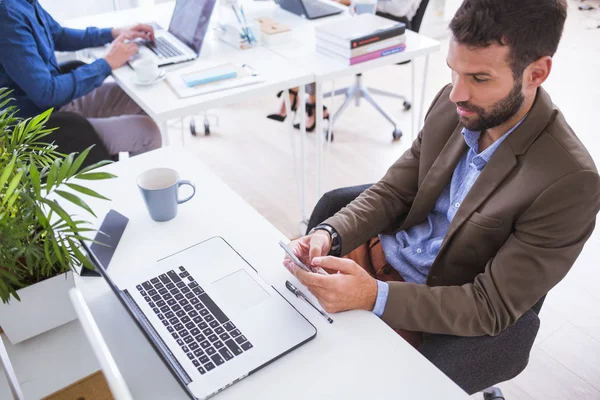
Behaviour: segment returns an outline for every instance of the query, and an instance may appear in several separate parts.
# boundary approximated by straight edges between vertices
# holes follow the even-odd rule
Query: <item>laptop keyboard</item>
[[[253,346],[183,267],[179,267],[179,271],[173,270],[135,286],[197,369],[202,374],[212,370],[246,351],[250,350]]]
[[[169,58],[183,55],[183,53],[181,52],[166,39],[163,37],[157,37],[154,42],[148,41],[145,45],[160,58]]]

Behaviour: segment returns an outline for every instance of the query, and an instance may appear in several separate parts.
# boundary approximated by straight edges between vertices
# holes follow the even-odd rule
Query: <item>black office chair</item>
[[[79,114],[73,112],[55,111],[50,117],[46,125],[47,128],[58,128],[42,140],[48,143],[54,143],[57,147],[57,151],[66,154],[74,152],[78,153],[93,145],[94,146],[90,151],[83,164],[82,168],[104,160],[110,160],[111,156],[98,135],[94,128],[87,119]],[[84,64],[80,61],[70,61],[60,64],[61,72],[66,73]]]
[[[495,336],[462,337],[434,334],[424,334],[423,342],[418,350],[438,368],[470,395],[483,391],[485,400],[504,400],[503,393],[492,385],[512,379],[525,369],[529,359],[529,355],[540,325],[539,315],[545,296],[512,326]],[[362,185],[334,190],[324,194],[315,207],[309,221],[307,231],[333,215],[372,185]]]
[[[364,86],[362,79],[362,74],[357,74],[355,82],[352,86],[334,91],[333,96],[343,95],[347,96],[343,103],[333,116],[330,124],[334,124],[353,100],[358,107],[361,97],[366,100],[394,126],[392,136],[393,140],[397,140],[402,136],[402,132],[399,128],[397,122],[393,116],[382,108],[371,95],[379,95],[399,99],[403,101],[404,111],[411,110],[412,104],[405,96],[398,94],[374,88]],[[377,12],[377,15],[400,22],[405,23],[411,31],[419,32],[429,1],[430,0],[422,0],[414,17],[410,20],[403,17],[396,17],[392,15]],[[331,97],[331,93],[326,93],[323,97]],[[398,65],[409,64],[409,60]]]

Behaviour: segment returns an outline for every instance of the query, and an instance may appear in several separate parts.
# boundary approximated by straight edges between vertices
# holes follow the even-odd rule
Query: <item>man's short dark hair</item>
[[[567,12],[567,5],[566,0],[465,0],[451,21],[450,28],[456,41],[461,44],[477,48],[483,48],[495,43],[502,45],[508,45],[510,49],[510,62],[514,77],[519,81],[525,68],[533,62],[544,56],[553,56],[557,49],[562,34]]]

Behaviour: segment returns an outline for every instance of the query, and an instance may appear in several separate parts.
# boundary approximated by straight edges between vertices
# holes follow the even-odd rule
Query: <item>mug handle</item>
[[[195,184],[192,182],[187,180],[183,180],[178,182],[178,196],[177,203],[180,204],[184,203],[188,201],[195,195],[196,191]],[[186,198],[182,200],[179,199],[179,188],[184,185],[189,185],[192,189],[193,191],[191,195]]]

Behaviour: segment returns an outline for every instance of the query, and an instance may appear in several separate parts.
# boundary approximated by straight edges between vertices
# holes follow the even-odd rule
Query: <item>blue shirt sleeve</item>
[[[90,27],[84,30],[64,28],[59,24],[42,8],[38,6],[39,12],[44,14],[49,26],[55,45],[55,49],[59,51],[75,51],[91,47],[99,47],[111,42],[113,40],[111,28],[100,29],[94,27]]]
[[[384,312],[388,297],[389,290],[389,286],[387,282],[384,282],[377,280],[378,291],[375,305],[372,311],[374,314],[381,318]]]
[[[103,58],[89,64],[78,68],[70,73],[61,75],[53,75],[38,52],[38,47],[30,27],[16,10],[9,7],[0,7],[0,49],[2,49],[2,56],[0,62],[7,74],[40,109],[58,108],[88,93],[102,84],[105,79],[111,72],[111,68]]]

